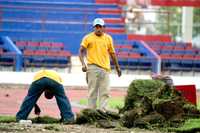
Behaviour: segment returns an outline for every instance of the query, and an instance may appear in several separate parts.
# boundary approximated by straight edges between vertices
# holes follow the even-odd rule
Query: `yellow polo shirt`
[[[62,84],[62,80],[60,76],[56,71],[52,70],[41,70],[37,72],[34,77],[33,81],[39,80],[40,79],[44,77],[50,78],[51,79],[61,84]]]
[[[94,32],[90,33],[84,37],[81,43],[81,47],[82,46],[87,49],[87,63],[90,64],[95,64],[103,68],[108,71],[110,71],[110,54],[108,53],[115,53],[114,47],[113,45],[113,41],[111,36],[105,33],[101,36],[96,36]]]

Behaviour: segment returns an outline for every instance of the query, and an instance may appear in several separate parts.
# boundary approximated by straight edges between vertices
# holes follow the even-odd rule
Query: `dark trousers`
[[[56,99],[57,104],[59,108],[61,116],[62,119],[69,120],[74,119],[74,115],[72,112],[70,103],[66,95],[65,94],[63,85],[62,85],[51,79],[45,77],[33,82],[30,87],[28,91],[28,93],[23,102],[18,113],[16,115],[16,119],[18,120],[22,120],[20,119],[26,120],[29,114],[36,103],[38,99],[44,91],[46,89],[48,89],[53,92],[54,95]]]

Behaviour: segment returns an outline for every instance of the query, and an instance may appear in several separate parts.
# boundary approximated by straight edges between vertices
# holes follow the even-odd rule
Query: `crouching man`
[[[166,86],[167,85],[172,88],[173,88],[174,84],[172,78],[170,76],[162,74],[152,74],[151,77],[153,80],[159,80],[164,82],[165,84],[166,82]]]
[[[39,70],[41,71],[37,72],[31,85],[28,91],[28,93],[23,102],[19,110],[16,115],[16,120],[18,121],[22,120],[26,120],[33,107],[35,106],[37,101],[43,92],[45,92],[45,97],[49,99],[55,96],[57,104],[59,108],[61,116],[61,121],[67,124],[69,123],[73,123],[74,121],[74,115],[72,111],[70,103],[68,98],[65,94],[63,85],[62,84],[62,80],[58,73],[52,70]]]

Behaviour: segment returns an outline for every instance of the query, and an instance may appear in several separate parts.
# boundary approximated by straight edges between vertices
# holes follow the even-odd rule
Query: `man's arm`
[[[41,110],[39,106],[38,107],[37,102],[34,107],[35,107],[34,110],[35,115],[38,115],[39,116],[41,112]]]
[[[82,71],[85,72],[87,71],[87,65],[86,65],[84,60],[84,56],[86,52],[86,47],[85,49],[82,45],[79,50],[79,58],[81,62],[82,66]]]
[[[115,53],[110,53],[110,55],[112,59],[113,63],[114,62],[117,73],[120,78],[121,75],[121,71],[120,67],[118,63],[117,57]]]

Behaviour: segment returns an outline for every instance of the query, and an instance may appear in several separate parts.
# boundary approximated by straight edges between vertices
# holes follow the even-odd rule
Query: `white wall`
[[[193,21],[193,7],[183,7],[182,20],[182,41],[185,42],[192,42],[192,37]]]
[[[4,83],[13,84],[30,84],[32,81],[34,74],[33,72],[0,72],[0,84]],[[127,74],[123,74],[120,78],[116,75],[114,74],[110,74],[111,86],[112,87],[128,87],[132,80],[133,81],[135,79],[150,79],[150,76],[148,75],[143,75]],[[63,84],[66,86],[87,86],[85,79],[85,74],[81,72],[81,73],[70,74],[66,73],[60,73],[61,77],[62,77],[64,82]],[[174,82],[175,85],[186,85],[195,84],[196,86],[196,88],[200,89],[200,77],[194,76],[196,77],[190,76],[172,76],[172,78]]]

